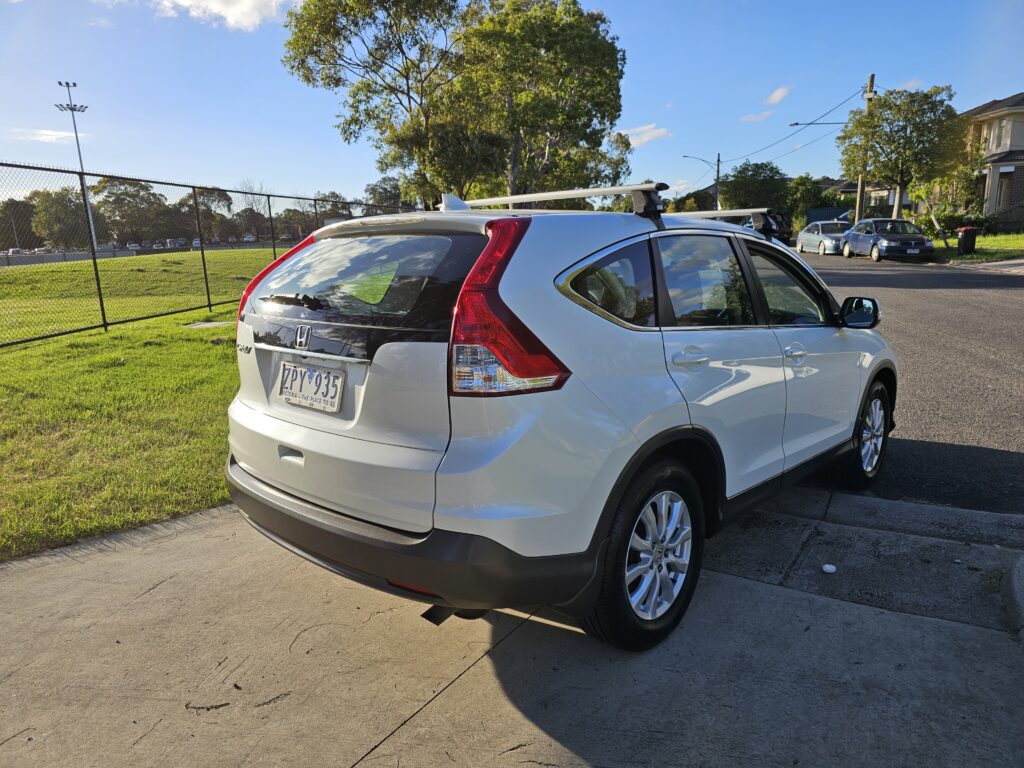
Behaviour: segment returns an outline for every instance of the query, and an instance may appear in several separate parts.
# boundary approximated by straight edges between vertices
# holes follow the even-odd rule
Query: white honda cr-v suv
[[[898,384],[893,353],[876,330],[879,308],[871,298],[850,298],[841,307],[821,280],[794,253],[757,231],[703,218],[663,216],[654,185],[631,187],[638,214],[475,209],[450,198],[445,210],[359,219],[323,227],[261,272],[243,294],[236,328],[241,387],[230,409],[230,451],[227,472],[233,498],[250,524],[282,546],[343,576],[410,598],[465,611],[549,604],[580,618],[588,633],[626,649],[646,649],[668,635],[683,615],[697,585],[705,541],[733,515],[826,461],[842,459],[855,479],[867,483],[881,470]]]

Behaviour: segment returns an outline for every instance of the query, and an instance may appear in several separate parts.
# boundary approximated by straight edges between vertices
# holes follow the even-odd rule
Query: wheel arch
[[[650,464],[663,459],[670,459],[682,463],[694,476],[700,490],[704,510],[706,535],[710,536],[718,530],[722,523],[725,482],[725,464],[720,447],[714,437],[706,430],[690,424],[665,430],[649,439],[637,450],[622,470],[612,488],[601,514],[592,545],[599,543],[607,537],[612,521],[627,487],[632,479]]]
[[[890,423],[888,427],[890,431],[895,427],[894,415],[897,399],[898,380],[895,368],[890,361],[882,361],[872,372],[868,378],[868,382],[862,397],[862,406],[872,385],[876,382],[882,383],[889,396]]]

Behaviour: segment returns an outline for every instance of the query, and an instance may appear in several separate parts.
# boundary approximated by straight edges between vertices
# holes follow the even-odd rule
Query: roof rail
[[[440,209],[444,211],[462,211],[491,206],[541,202],[554,200],[577,199],[627,194],[632,195],[634,213],[652,219],[661,227],[660,215],[666,208],[658,193],[669,188],[667,184],[660,182],[597,188],[579,189],[525,194],[464,201],[453,195],[443,194]]]

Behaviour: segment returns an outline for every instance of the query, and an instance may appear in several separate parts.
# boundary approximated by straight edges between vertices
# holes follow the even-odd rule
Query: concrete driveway
[[[634,656],[601,645],[558,621],[556,614],[493,613],[479,621],[449,620],[437,627],[419,617],[423,607],[345,581],[301,560],[261,537],[228,507],[0,565],[0,765],[23,766],[492,766],[978,765],[1019,767],[1024,759],[1024,651],[1003,625],[997,580],[1013,549],[984,542],[994,535],[1024,549],[1024,519],[1005,515],[962,520],[939,531],[928,509],[866,506],[855,498],[806,490],[781,500],[711,542],[708,563],[690,611],[675,635],[652,652]],[[840,566],[833,578],[820,574],[825,557]]]

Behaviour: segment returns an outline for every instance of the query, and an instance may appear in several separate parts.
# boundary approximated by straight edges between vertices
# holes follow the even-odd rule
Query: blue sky
[[[365,184],[378,177],[373,149],[366,144],[345,145],[335,130],[338,96],[301,85],[279,64],[286,35],[281,23],[289,0],[0,0],[0,159],[66,167],[77,165],[69,117],[52,106],[65,98],[55,81],[76,79],[75,99],[90,106],[81,123],[86,169],[229,187],[249,178],[278,193],[304,194],[331,189],[357,197]],[[838,4],[836,15],[823,18],[821,2],[681,2],[643,3],[627,0],[583,0],[585,6],[603,10],[627,55],[620,129],[630,130],[636,145],[632,158],[633,179],[654,178],[681,188],[704,185],[714,177],[704,164],[680,156],[737,158],[786,136],[791,121],[810,121],[855,92],[872,71],[880,88],[953,85],[959,110],[1024,90],[1024,68],[1019,35],[1024,26],[1024,0],[945,0]],[[774,159],[787,174],[838,175],[838,157],[830,126],[808,128],[750,159]],[[841,120],[855,98],[823,120]]]

